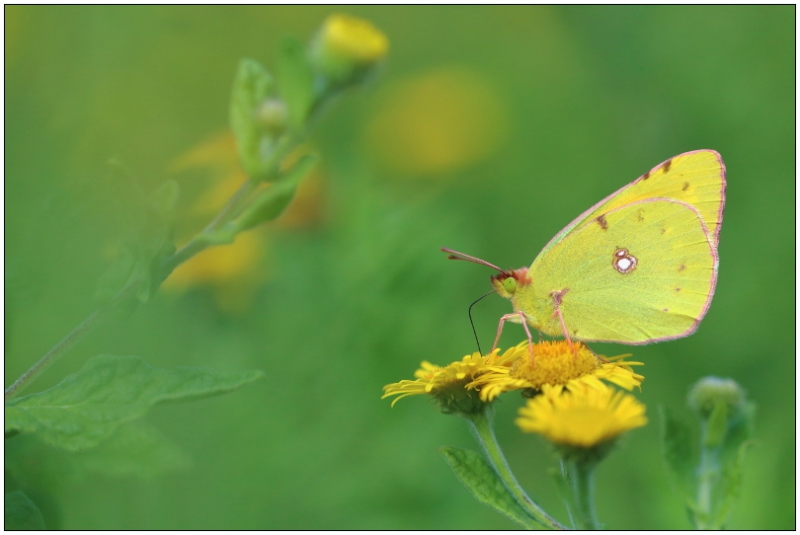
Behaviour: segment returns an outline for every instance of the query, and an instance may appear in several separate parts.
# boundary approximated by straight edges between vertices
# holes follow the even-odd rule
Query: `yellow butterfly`
[[[718,243],[725,198],[725,166],[719,154],[712,150],[697,150],[671,158],[587,210],[558,233],[542,250],[529,268],[503,270],[485,261],[445,248],[450,258],[470,261],[488,266],[501,272],[490,279],[495,291],[512,302],[514,312],[501,317],[495,342],[496,348],[505,321],[522,323],[531,342],[528,324],[546,335],[562,335],[568,340],[596,341],[638,345],[684,337],[693,333],[708,310],[714,292],[718,269]]]

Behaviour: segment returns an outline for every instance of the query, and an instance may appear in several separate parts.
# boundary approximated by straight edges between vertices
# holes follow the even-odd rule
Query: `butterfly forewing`
[[[718,239],[724,205],[725,181],[725,167],[721,157],[715,150],[699,150],[681,154],[663,162],[641,177],[604,199],[582,214],[556,235],[542,251],[546,251],[568,235],[571,230],[578,228],[584,223],[616,208],[638,201],[655,198],[665,198],[677,200],[693,206],[699,213],[715,244],[718,244]]]

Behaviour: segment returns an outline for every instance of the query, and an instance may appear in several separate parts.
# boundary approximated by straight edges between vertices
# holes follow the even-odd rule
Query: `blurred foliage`
[[[320,122],[312,140],[321,155],[311,201],[269,226],[246,254],[251,273],[208,267],[212,275],[185,277],[181,292],[160,292],[130,318],[103,327],[47,372],[29,393],[46,389],[99,353],[139,355],[156,367],[203,366],[227,370],[262,369],[268,379],[221,398],[163,407],[147,416],[147,425],[176,444],[194,468],[158,477],[100,476],[69,480],[44,470],[11,489],[39,504],[46,524],[71,529],[507,529],[516,525],[485,506],[479,508],[436,451],[441,445],[475,447],[463,422],[411,400],[393,408],[379,400],[382,386],[409,375],[423,358],[442,365],[475,350],[465,308],[489,287],[487,270],[447,261],[437,248],[446,245],[506,267],[528,266],[542,246],[577,214],[665,159],[688,150],[710,148],[721,152],[728,169],[727,203],[720,244],[720,276],[713,305],[697,334],[685,339],[632,349],[645,364],[642,402],[680,411],[690,385],[705,374],[736,378],[760,410],[744,469],[741,497],[726,526],[731,529],[792,529],[795,525],[795,246],[795,6],[531,7],[362,7],[347,11],[370,20],[390,37],[390,62],[368,87],[344,95]],[[251,56],[274,70],[284,35],[308,39],[332,7],[6,6],[5,269],[6,385],[93,310],[96,281],[109,265],[109,248],[125,230],[108,160],[122,162],[149,192],[170,177],[180,181],[177,231],[188,237],[208,221],[192,215],[235,168],[191,165],[193,150],[209,161],[236,161],[235,148],[216,159],[199,148],[227,129],[229,94],[239,59]],[[691,526],[660,462],[658,425],[651,424],[631,435],[597,472],[598,516],[613,529],[683,529]],[[554,462],[544,443],[513,428],[518,403],[498,405],[497,435],[521,484],[554,516],[566,518],[548,469]],[[508,302],[488,297],[474,311],[479,335],[488,343]],[[56,463],[55,454],[42,445],[34,466]],[[521,330],[508,327],[502,346],[523,340]],[[616,354],[627,348],[595,345],[599,353]],[[240,296],[225,304],[226,283]]]

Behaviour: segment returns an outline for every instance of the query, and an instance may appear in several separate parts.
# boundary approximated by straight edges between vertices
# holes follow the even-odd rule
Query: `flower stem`
[[[117,306],[127,299],[136,288],[136,284],[130,284],[119,292],[106,304],[96,309],[66,336],[52,348],[12,384],[4,391],[4,401],[16,395],[93,330],[99,323],[113,312]],[[160,272],[161,282],[167,278],[177,266],[191,258],[209,246],[200,237],[205,233],[213,231],[226,222],[237,207],[253,190],[252,180],[246,180],[207,227],[184,246],[162,262]]]
[[[565,530],[566,528],[550,516],[528,496],[516,480],[508,464],[496,439],[491,422],[491,417],[487,412],[492,409],[488,409],[469,418],[473,430],[479,442],[483,448],[490,462],[508,490],[519,504],[531,517],[544,526],[551,529]]]
[[[99,320],[104,316],[105,307],[96,310],[59,342],[11,385],[4,391],[4,399],[8,400],[20,391],[74,345],[88,334]]]
[[[695,524],[695,528],[699,530],[716,529],[721,528],[714,526],[712,511],[713,506],[712,497],[715,485],[718,483],[720,475],[719,452],[719,448],[715,447],[710,447],[704,444],[701,447],[700,459],[698,470],[698,478],[696,504],[698,510],[692,515]]]
[[[582,530],[599,530],[599,524],[597,520],[594,505],[594,470],[597,465],[596,460],[578,459],[566,459],[562,458],[560,462],[562,475],[571,489],[569,508],[574,528]]]
[[[163,261],[159,272],[160,282],[166,280],[175,268],[210,246],[209,242],[205,240],[205,236],[219,229],[238,215],[242,206],[256,188],[259,182],[273,180],[278,176],[280,163],[304,138],[304,132],[293,132],[284,137],[265,163],[266,173],[257,180],[250,178],[246,180],[205,228],[171,256]],[[87,335],[120,304],[127,299],[136,288],[136,284],[131,284],[122,290],[105,305],[98,308],[5,390],[4,395],[5,400],[12,398]]]
[[[175,268],[202,251],[209,247],[209,243],[203,239],[204,235],[210,234],[226,223],[235,215],[237,210],[241,204],[252,192],[255,187],[252,180],[247,179],[231,197],[226,204],[208,225],[201,232],[194,236],[191,240],[169,257],[162,262],[160,273],[161,281],[166,280]]]

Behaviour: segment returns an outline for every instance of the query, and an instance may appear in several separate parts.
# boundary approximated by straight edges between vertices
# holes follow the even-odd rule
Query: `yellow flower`
[[[232,132],[225,130],[214,134],[200,143],[174,159],[168,171],[178,174],[190,171],[205,171],[212,179],[210,186],[192,203],[191,215],[205,222],[216,214],[219,210],[241,185],[247,177],[239,162],[236,145],[236,140]]]
[[[577,448],[592,448],[612,440],[621,434],[633,428],[644,426],[647,422],[644,405],[630,395],[607,386],[600,388],[592,388],[582,385],[574,385],[567,390],[562,386],[554,386],[544,385],[541,395],[528,400],[527,405],[519,410],[520,417],[515,421],[522,431],[541,434],[556,445]]]
[[[311,46],[311,58],[316,67],[334,82],[344,84],[355,81],[362,74],[385,57],[388,51],[389,45],[387,37],[368,21],[343,14],[333,14],[326,19]]]
[[[508,365],[522,354],[515,346],[500,356],[498,349],[484,357],[476,352],[444,367],[438,366],[423,360],[420,368],[415,373],[416,380],[405,380],[387,385],[383,388],[384,394],[381,399],[394,395],[399,396],[392,401],[392,407],[398,400],[408,396],[422,394],[431,394],[439,404],[443,412],[473,414],[482,410],[485,404],[479,397],[477,391],[467,385],[487,371]]]
[[[627,354],[607,359],[596,355],[583,344],[578,342],[574,343],[574,351],[566,341],[545,341],[533,345],[533,360],[529,359],[528,343],[524,342],[516,346],[518,352],[526,358],[518,358],[509,366],[497,366],[483,374],[468,386],[479,389],[482,401],[490,401],[504,392],[521,389],[541,390],[544,385],[563,385],[571,388],[576,384],[581,384],[597,389],[605,387],[603,381],[608,381],[628,390],[640,386],[644,377],[633,372],[632,367],[643,363],[623,361]]]
[[[364,131],[363,140],[369,149],[387,169],[409,178],[445,177],[487,159],[501,144],[508,132],[508,115],[502,98],[489,80],[479,72],[459,67],[447,67],[412,77],[389,86],[378,98],[378,108]]]
[[[321,31],[322,45],[329,54],[359,63],[370,63],[378,61],[386,56],[389,46],[388,38],[367,20],[343,14],[333,14],[328,17],[323,24]]]
[[[270,276],[270,270],[265,264],[268,236],[262,228],[239,234],[234,243],[207,249],[188,261],[178,266],[165,283],[165,290],[180,293],[192,287],[204,287],[209,289],[219,309],[226,313],[235,315],[246,313],[251,307],[257,290]]]

